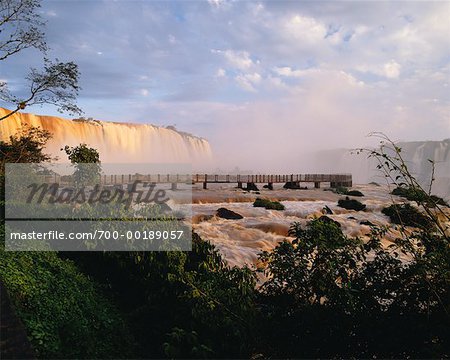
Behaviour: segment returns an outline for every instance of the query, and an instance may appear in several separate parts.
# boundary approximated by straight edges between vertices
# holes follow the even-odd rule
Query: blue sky
[[[212,0],[208,1],[44,1],[41,10],[47,22],[46,31],[51,56],[66,61],[73,60],[80,66],[82,91],[78,102],[87,117],[111,121],[140,122],[165,125],[176,124],[177,128],[208,138],[217,153],[239,156],[243,149],[261,149],[268,144],[283,145],[276,154],[266,153],[267,161],[277,161],[300,144],[309,149],[359,146],[368,140],[364,137],[371,131],[383,131],[397,140],[439,140],[450,136],[450,2],[284,1],[267,2]],[[18,93],[23,90],[23,79],[30,66],[39,66],[42,55],[32,50],[2,63],[0,78],[7,81],[10,88]],[[53,107],[34,107],[26,110],[36,113],[58,114]]]

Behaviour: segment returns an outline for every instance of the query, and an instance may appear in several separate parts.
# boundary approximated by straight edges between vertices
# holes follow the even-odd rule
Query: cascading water
[[[410,171],[427,191],[428,189],[432,174],[432,165],[429,160],[434,161],[435,165],[434,184],[433,182],[432,193],[443,197],[450,201],[450,139],[446,139],[442,141],[426,141],[400,142],[395,144],[402,149],[401,154],[407,164]],[[366,154],[361,154],[357,155],[349,150],[343,149],[335,149],[337,150],[322,151],[315,154],[316,171],[337,172],[347,172],[352,173],[354,183],[364,184],[373,181],[380,183],[384,183],[384,174],[376,170],[377,162],[373,158],[368,159]]]
[[[449,199],[450,197],[450,138],[442,141],[411,142],[399,143],[405,156],[405,158],[409,160],[414,174],[421,183],[427,186],[431,179],[432,169],[432,165],[429,160],[433,160],[435,164],[435,168],[433,190],[436,194],[441,195]]]
[[[102,162],[109,163],[143,163],[147,162],[168,163],[192,163],[196,166],[201,166],[209,162],[211,158],[211,149],[207,140],[187,134],[178,132],[174,130],[147,124],[130,124],[126,123],[73,121],[56,117],[42,116],[26,113],[17,113],[0,122],[0,140],[6,140],[26,125],[39,127],[52,133],[52,139],[47,143],[46,151],[53,156],[58,156],[61,160],[66,158],[60,149],[66,145],[74,146],[84,143],[97,149],[100,153]],[[9,110],[0,108],[0,116],[5,115]]]

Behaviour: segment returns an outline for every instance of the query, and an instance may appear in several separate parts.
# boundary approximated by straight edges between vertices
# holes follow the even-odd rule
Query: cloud
[[[284,29],[286,37],[291,37],[297,40],[301,41],[305,41],[310,43],[314,43],[323,40],[327,34],[327,30],[324,24],[311,17],[301,16],[303,15],[295,14],[297,15],[290,16],[285,20],[283,19],[280,21],[284,22]]]
[[[49,17],[55,17],[59,15],[55,12],[56,11],[51,10],[49,10],[44,14]]]
[[[226,0],[208,0],[208,3],[212,6],[217,8],[224,5],[225,3],[226,5]]]
[[[256,90],[255,86],[259,84],[261,81],[261,75],[257,73],[253,73],[251,74],[243,74],[236,76],[235,80],[241,88],[247,91],[255,92]]]
[[[391,60],[391,61],[385,64],[384,67],[384,74],[387,78],[394,79],[399,77],[400,73],[401,65],[394,60]]]
[[[284,66],[286,67],[275,67],[274,70],[275,73],[281,76],[288,77],[300,77],[304,76],[307,72],[308,71],[300,70],[294,70],[290,67],[288,66]]]
[[[216,73],[216,77],[224,77],[226,76],[226,72],[223,68],[219,68]]]
[[[176,37],[174,35],[170,34],[169,33],[168,39],[169,43],[174,44],[178,43],[177,42]]]
[[[379,129],[404,140],[439,139],[449,131],[450,43],[450,2],[244,2],[212,0],[207,2],[43,2],[42,9],[47,18],[47,40],[52,51],[49,56],[79,63],[82,89],[79,100],[87,116],[118,121],[176,123],[181,129],[208,137],[218,157],[260,166],[284,163],[286,158],[295,163],[294,155],[309,147],[352,146],[365,141],[365,133]],[[9,87],[20,95],[26,93],[25,77],[30,66],[39,67],[42,63],[41,54],[30,51],[2,64],[2,72],[8,75]],[[253,148],[262,147],[271,142],[283,142],[283,147],[261,157],[229,144],[230,137]],[[52,107],[45,107],[46,113],[57,114]],[[58,16],[49,16],[51,10]]]
[[[255,64],[251,58],[249,53],[246,51],[237,51],[228,49],[224,51],[220,50],[212,50],[213,53],[220,54],[224,57],[230,66],[237,69],[245,70],[255,65]]]

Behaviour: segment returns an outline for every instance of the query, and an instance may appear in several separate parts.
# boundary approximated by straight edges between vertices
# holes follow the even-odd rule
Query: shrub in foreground
[[[126,326],[117,309],[112,302],[102,295],[100,290],[89,278],[81,273],[71,261],[59,259],[56,253],[48,252],[7,252],[0,249],[0,278],[7,289],[12,302],[27,331],[28,337],[37,353],[39,358],[113,358],[130,356],[132,349],[132,339]]]
[[[450,270],[450,251],[447,243],[443,237],[416,234],[412,237],[399,239],[390,249],[385,249],[381,243],[384,231],[373,229],[370,240],[365,243],[357,238],[349,238],[333,223],[314,219],[304,228],[299,224],[294,224],[290,231],[296,240],[281,242],[272,252],[264,252],[260,257],[267,280],[261,287],[261,300],[262,323],[260,328],[265,348],[262,353],[274,358],[437,358],[447,356],[450,346],[447,332],[449,320],[447,310],[450,304],[450,291],[448,285]],[[407,263],[398,259],[400,253],[404,253],[415,260]],[[412,246],[420,241],[419,248]]]
[[[253,342],[250,336],[257,308],[255,304],[255,274],[247,268],[232,268],[228,266],[214,246],[203,240],[194,233],[191,252],[145,252],[67,253],[85,272],[101,283],[107,285],[116,296],[120,309],[129,322],[131,331],[138,345],[138,351],[133,358],[219,358],[247,358],[251,356]]]

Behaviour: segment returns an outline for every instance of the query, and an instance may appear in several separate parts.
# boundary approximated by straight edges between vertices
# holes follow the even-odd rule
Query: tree
[[[48,49],[44,39],[44,33],[41,29],[45,25],[37,11],[40,6],[39,2],[35,0],[24,0],[20,1],[14,0],[1,0],[0,5],[0,12],[1,16],[0,23],[1,32],[0,53],[0,61],[5,59],[27,48],[35,48],[44,52]]]
[[[63,150],[65,151],[71,163],[75,165],[74,180],[77,185],[81,185],[90,183],[98,179],[100,175],[101,171],[100,160],[99,152],[95,148],[91,148],[86,145],[88,144],[81,144],[75,147],[70,147],[66,145]]]
[[[0,173],[3,172],[5,163],[36,163],[45,162],[51,160],[51,156],[43,152],[45,146],[47,142],[51,137],[51,134],[47,131],[40,128],[26,126],[17,135],[10,136],[9,141],[0,141]]]
[[[51,61],[45,56],[48,49],[43,30],[45,23],[41,18],[38,12],[40,5],[38,0],[0,0],[0,61],[4,61],[24,50],[30,48],[34,48],[44,53],[44,68],[41,72],[33,67],[26,79],[29,84],[29,94],[25,96],[16,96],[9,91],[6,82],[0,82],[0,99],[13,104],[16,108],[1,118],[0,121],[29,106],[39,104],[51,104],[57,106],[59,111],[80,114],[82,110],[74,103],[80,89],[78,82],[79,75],[78,66],[72,62],[62,62],[57,59]]]
[[[281,242],[272,252],[263,252],[259,258],[268,280],[261,286],[262,318],[261,335],[266,339],[262,344],[269,344],[263,352],[277,358],[433,358],[446,357],[450,346],[448,336],[450,297],[450,250],[445,238],[429,231],[418,232],[395,239],[393,244],[386,246],[382,242],[386,229],[373,228],[368,241],[347,237],[336,224],[318,219],[307,224],[305,229],[298,223],[293,223],[290,233],[296,238],[291,242]]]

